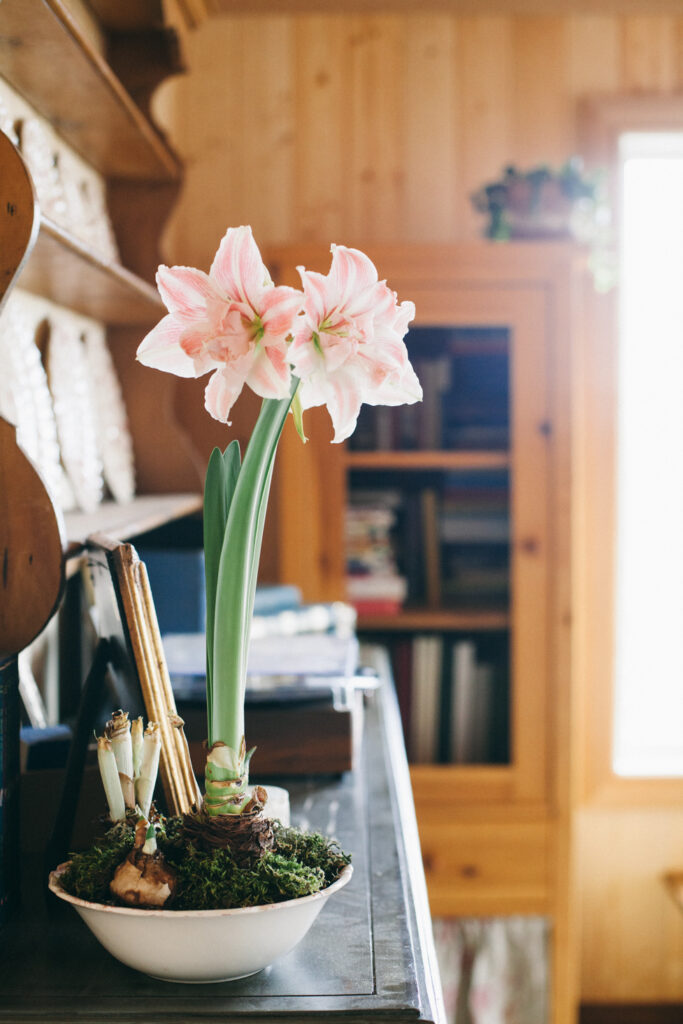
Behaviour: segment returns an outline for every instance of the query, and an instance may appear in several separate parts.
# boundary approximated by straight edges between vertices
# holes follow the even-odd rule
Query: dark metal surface
[[[330,900],[304,940],[293,952],[259,974],[237,982],[202,985],[169,984],[152,980],[116,962],[97,942],[71,908],[53,901],[46,910],[40,881],[29,892],[19,918],[0,932],[0,1021],[165,1022],[282,1020],[310,1024],[337,1019],[352,1024],[373,1021],[443,1021],[414,814],[393,689],[384,685],[367,699],[360,769],[338,778],[288,782],[294,823],[335,835],[353,855],[354,875],[351,884]]]

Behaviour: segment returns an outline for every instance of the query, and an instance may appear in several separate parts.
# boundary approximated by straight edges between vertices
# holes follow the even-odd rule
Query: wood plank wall
[[[683,88],[683,10],[681,16],[451,16],[447,14],[247,16],[207,20],[188,40],[189,75],[167,83],[157,98],[162,117],[172,116],[174,140],[188,164],[184,194],[166,233],[167,249],[196,265],[208,265],[224,224],[250,223],[260,244],[304,240],[347,243],[367,241],[453,241],[477,238],[483,224],[468,197],[482,182],[497,176],[505,163],[561,162],[578,149],[578,100],[587,95],[632,92],[674,92]]]
[[[156,99],[157,110],[188,167],[183,194],[165,233],[166,259],[207,268],[226,225],[250,223],[260,245],[306,240],[362,245],[364,241],[457,241],[477,238],[483,224],[470,205],[469,194],[512,160],[525,167],[540,162],[559,163],[578,150],[580,100],[585,96],[630,93],[673,93],[683,90],[683,10],[681,16],[460,16],[444,14],[251,16],[209,20],[188,39],[189,74],[163,85]],[[658,845],[675,843],[680,813],[663,808],[650,814],[593,807],[580,817],[580,856],[582,875],[582,996],[587,1002],[683,1001],[683,927],[655,877],[660,868],[646,839],[656,818]],[[196,437],[206,419],[195,384],[195,396],[182,404]],[[215,431],[210,443],[222,443],[224,431]]]

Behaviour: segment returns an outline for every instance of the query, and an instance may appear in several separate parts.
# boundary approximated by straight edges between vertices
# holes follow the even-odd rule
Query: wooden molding
[[[209,17],[225,15],[332,13],[336,14],[415,13],[416,7],[414,0],[339,0],[333,5],[327,0],[245,0],[178,0],[183,6],[204,8]],[[595,0],[422,0],[419,6],[419,13],[442,12],[453,14],[500,15],[563,15],[596,13]],[[600,0],[600,14],[680,14],[680,0]]]

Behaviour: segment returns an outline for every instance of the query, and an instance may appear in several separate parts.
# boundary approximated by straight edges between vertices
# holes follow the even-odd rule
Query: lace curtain
[[[548,1024],[548,922],[542,918],[522,916],[490,919],[434,920],[434,935],[443,988],[448,1024]]]

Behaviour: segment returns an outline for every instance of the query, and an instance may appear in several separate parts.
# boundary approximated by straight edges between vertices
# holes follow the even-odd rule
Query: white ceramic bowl
[[[234,980],[257,972],[292,950],[309,930],[328,898],[346,885],[352,877],[352,865],[347,865],[337,880],[325,889],[308,896],[288,901],[255,907],[201,911],[145,910],[96,904],[75,897],[62,890],[59,876],[68,868],[65,862],[49,875],[49,888],[56,896],[72,905],[102,945],[116,958],[130,967],[161,980],[188,983],[204,983]]]

